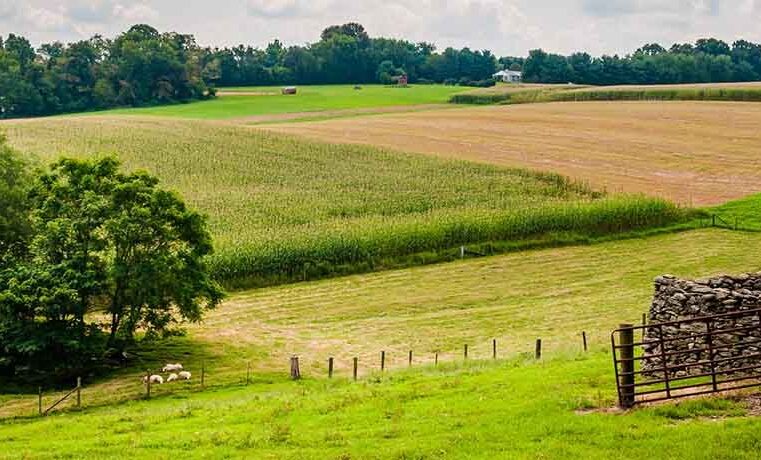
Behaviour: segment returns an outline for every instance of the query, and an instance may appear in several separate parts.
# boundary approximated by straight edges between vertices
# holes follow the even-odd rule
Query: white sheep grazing
[[[183,372],[179,372],[178,377],[182,380],[190,380],[191,378],[191,373],[187,371],[181,371]]]
[[[182,364],[178,363],[174,364],[167,364],[162,368],[162,372],[171,372],[184,370]]]
[[[143,377],[143,383],[147,383],[149,379],[152,384],[163,384],[164,380],[162,376],[158,375],[151,375],[150,378],[149,377],[147,376]]]
[[[168,383],[179,379],[178,374],[174,373],[171,373],[168,377],[166,381]]]

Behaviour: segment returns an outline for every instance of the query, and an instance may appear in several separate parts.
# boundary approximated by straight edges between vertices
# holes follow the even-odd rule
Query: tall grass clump
[[[376,217],[354,221],[336,222],[327,227],[304,229],[291,237],[223,251],[212,259],[212,268],[219,277],[232,285],[252,286],[273,284],[284,281],[310,279],[400,266],[451,260],[457,257],[459,245],[497,242],[508,243],[508,248],[528,247],[540,239],[544,246],[584,241],[599,237],[661,227],[685,221],[690,212],[663,200],[639,196],[619,196],[575,202],[541,204],[533,207],[510,210],[479,210],[437,211],[399,217]]]

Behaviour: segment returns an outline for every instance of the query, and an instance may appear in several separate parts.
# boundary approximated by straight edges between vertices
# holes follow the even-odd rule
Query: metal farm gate
[[[748,310],[668,322],[639,325],[623,324],[611,334],[612,352],[618,391],[619,405],[623,408],[630,408],[638,404],[761,386],[761,309]]]

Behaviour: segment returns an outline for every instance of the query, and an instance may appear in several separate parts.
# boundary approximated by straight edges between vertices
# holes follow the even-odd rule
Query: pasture
[[[232,286],[254,286],[452,259],[459,254],[459,245],[506,241],[513,245],[539,240],[548,245],[667,225],[684,220],[687,213],[663,201],[637,197],[604,197],[584,185],[556,175],[403,153],[362,146],[333,145],[240,127],[198,121],[127,117],[71,117],[2,123],[13,146],[46,162],[63,155],[77,157],[114,154],[130,169],[143,168],[156,175],[170,188],[180,192],[193,206],[208,214],[218,253],[210,260],[216,277]]]
[[[760,418],[746,416],[755,410],[744,400],[721,399],[683,402],[673,406],[645,408],[627,416],[607,409],[614,403],[606,390],[613,384],[608,354],[594,353],[584,356],[568,353],[562,358],[536,363],[521,359],[460,365],[446,365],[373,377],[363,382],[308,380],[295,383],[280,381],[141,402],[30,421],[7,422],[0,431],[0,457],[57,458],[62,454],[78,458],[190,458],[339,459],[422,458],[608,459],[613,458],[692,459],[754,459],[760,447],[756,433],[761,427]]]
[[[202,392],[156,387],[156,399],[95,408],[126,394],[139,395],[138,371],[101,384],[86,383],[83,411],[40,419],[5,420],[0,431],[0,457],[52,458],[63,452],[79,458],[184,456],[188,457],[335,458],[491,458],[502,456],[513,458],[605,458],[627,456],[659,458],[752,458],[758,447],[758,418],[745,416],[754,409],[741,400],[709,399],[641,409],[626,416],[610,410],[616,397],[606,334],[621,321],[635,321],[650,298],[652,276],[667,272],[689,277],[759,268],[760,239],[753,235],[715,229],[586,247],[554,249],[253,291],[235,296],[202,325],[191,328],[188,335],[153,351],[151,366],[180,355],[187,367],[198,368],[200,359],[207,360],[210,388]],[[292,352],[301,355],[306,379],[298,383],[286,381],[287,358]],[[2,413],[32,414],[36,400],[6,401]],[[545,339],[545,357],[540,364],[524,356],[537,336]],[[351,383],[346,363],[356,354],[365,373],[359,383]],[[383,375],[377,372],[378,349],[387,349],[393,371]],[[332,382],[324,378],[326,356],[336,356],[338,373]],[[257,365],[251,386],[243,386],[247,358]],[[499,338],[501,360],[490,362],[490,338]],[[579,330],[589,331],[591,353],[581,354]],[[414,370],[402,372],[409,348],[417,351]],[[462,363],[462,343],[471,343],[471,361]],[[432,351],[443,351],[439,367],[432,367]]]
[[[220,89],[220,96],[213,100],[165,106],[130,109],[118,109],[100,113],[108,115],[142,115],[194,119],[236,119],[240,121],[259,121],[284,114],[314,115],[314,112],[359,111],[363,109],[379,110],[383,108],[422,106],[434,104],[445,104],[451,95],[466,90],[462,87],[437,85],[413,85],[406,88],[380,85],[362,85],[360,90],[355,90],[353,85],[315,85],[311,86],[299,86],[297,95],[284,95],[280,93],[281,87],[262,87],[224,88]]]
[[[304,375],[309,378],[324,378],[327,374],[327,357],[336,358],[336,378],[350,378],[352,357],[359,357],[360,375],[367,376],[379,368],[379,351],[386,350],[388,368],[406,368],[408,350],[413,349],[415,367],[431,363],[437,350],[442,363],[462,360],[463,344],[469,344],[472,359],[491,357],[491,339],[497,338],[500,357],[512,357],[532,350],[536,337],[542,337],[547,358],[581,349],[580,331],[586,331],[593,351],[608,349],[610,331],[623,321],[637,322],[650,303],[654,276],[666,273],[687,277],[701,277],[724,272],[731,273],[760,270],[761,239],[757,234],[710,229],[593,245],[539,250],[421,267],[268,288],[237,293],[198,325],[189,326],[188,335],[150,345],[138,355],[133,366],[102,382],[87,381],[83,397],[85,405],[112,404],[144,393],[138,377],[147,369],[156,369],[166,362],[180,361],[197,376],[189,388],[198,388],[198,372],[204,362],[208,373],[206,385],[216,387],[245,383],[247,364],[251,363],[255,382],[276,382],[286,377],[289,356],[299,354]],[[36,409],[36,397],[6,395],[0,416],[33,414]],[[161,395],[187,387],[155,387],[154,394]],[[598,389],[610,401],[616,387],[606,386]]]
[[[306,123],[266,126],[273,131],[344,143],[373,145],[447,158],[462,159],[497,165],[552,171],[588,182],[595,188],[616,192],[635,192],[664,197],[682,204],[698,206],[719,204],[761,191],[761,139],[756,132],[761,118],[761,105],[735,102],[580,102],[481,107],[419,113],[377,116]]]

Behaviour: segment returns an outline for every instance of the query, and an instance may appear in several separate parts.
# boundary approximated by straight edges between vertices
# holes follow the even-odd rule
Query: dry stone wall
[[[707,322],[699,321],[659,327],[647,327],[645,334],[645,342],[652,342],[643,346],[645,358],[642,362],[642,369],[647,377],[660,379],[664,377],[662,352],[666,353],[666,366],[671,368],[668,378],[683,377],[711,372],[709,344],[714,349],[715,369],[720,372],[741,367],[761,365],[761,357],[755,355],[761,354],[761,320],[757,314],[737,316],[711,320],[711,331],[742,329],[738,331],[712,334],[709,342]],[[761,308],[761,272],[731,276],[727,275],[701,280],[684,280],[666,274],[655,279],[655,293],[649,314],[649,324],[686,320],[720,314],[747,311]],[[665,341],[661,350],[661,330]],[[722,377],[737,374],[725,373]]]

